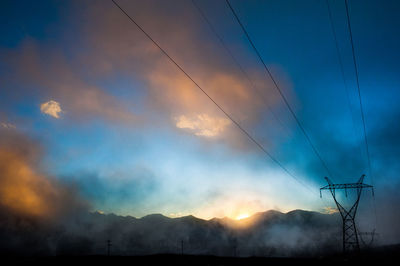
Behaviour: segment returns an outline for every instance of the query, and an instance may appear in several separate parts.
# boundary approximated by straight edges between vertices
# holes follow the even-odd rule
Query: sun
[[[246,213],[243,213],[239,215],[234,219],[239,220],[244,219],[249,217],[250,215]]]

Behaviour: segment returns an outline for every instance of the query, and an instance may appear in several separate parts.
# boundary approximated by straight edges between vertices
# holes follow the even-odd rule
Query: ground
[[[354,264],[369,263],[381,265],[384,264],[397,264],[400,260],[399,246],[395,248],[362,253],[358,256],[344,257],[341,255],[332,256],[321,258],[276,258],[254,257],[241,258],[229,257],[203,256],[187,255],[165,254],[145,256],[64,256],[42,257],[13,257],[3,258],[4,265],[70,265],[83,264],[94,265],[98,264],[107,265],[200,265],[214,266],[235,265],[313,265]]]

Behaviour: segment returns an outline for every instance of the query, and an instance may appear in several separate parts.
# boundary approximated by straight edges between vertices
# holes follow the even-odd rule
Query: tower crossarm
[[[320,190],[335,189],[348,189],[365,188],[373,188],[373,186],[363,183],[346,183],[344,184],[329,184],[321,188],[320,189]]]
[[[358,181],[359,182],[354,183],[350,183],[336,184],[332,183],[329,178],[325,177],[326,180],[328,184],[325,186],[320,188],[320,196],[322,197],[321,191],[324,190],[330,190],[333,196],[335,195],[335,190],[345,190],[346,192],[346,197],[347,195],[347,190],[350,189],[356,189],[359,191],[360,191],[365,188],[371,188],[372,194],[374,197],[374,193],[373,186],[363,183],[363,182],[365,175],[362,175]]]

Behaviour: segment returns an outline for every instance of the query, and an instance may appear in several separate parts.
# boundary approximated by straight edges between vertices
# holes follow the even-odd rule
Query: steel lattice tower
[[[364,188],[371,188],[373,197],[374,195],[373,186],[363,183],[365,175],[362,175],[357,183],[337,184],[333,184],[326,176],[325,178],[328,183],[329,184],[319,189],[321,198],[322,196],[321,190],[329,190],[341,215],[343,222],[343,252],[345,253],[355,251],[359,251],[359,243],[357,230],[355,222],[355,218],[363,187]],[[347,198],[347,189],[356,189],[357,193],[356,199],[354,203],[348,211],[337,201],[336,196],[336,190],[343,190],[344,188]]]

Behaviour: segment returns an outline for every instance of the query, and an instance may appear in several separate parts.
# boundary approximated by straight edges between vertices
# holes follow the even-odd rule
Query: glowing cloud
[[[75,193],[73,189],[48,176],[41,171],[38,166],[41,155],[41,147],[37,144],[29,140],[17,132],[6,134],[0,134],[0,211],[6,213],[47,219],[60,217],[62,215],[66,215],[72,211],[77,211],[84,207],[84,203],[80,199]]]
[[[0,151],[1,170],[7,170],[11,173],[14,169],[14,175],[9,174],[1,179],[1,188],[0,190],[1,200],[0,204],[18,212],[33,215],[43,215],[51,211],[49,204],[46,204],[46,194],[52,194],[54,189],[50,183],[43,177],[35,173],[32,168],[27,165],[18,155],[4,151]]]
[[[324,207],[323,210],[324,213],[329,214],[337,213],[338,211],[338,209],[333,207],[331,207],[327,206],[329,207]]]
[[[59,103],[55,101],[51,100],[47,102],[41,104],[40,109],[42,113],[46,114],[58,119],[59,117],[60,119],[59,113],[63,111],[62,110]]]
[[[231,122],[228,119],[216,117],[212,117],[206,114],[201,114],[194,117],[188,117],[184,115],[178,116],[180,117],[175,118],[176,122],[176,127],[182,129],[188,129],[192,131],[195,135],[199,136],[210,137],[214,137],[220,135]]]

